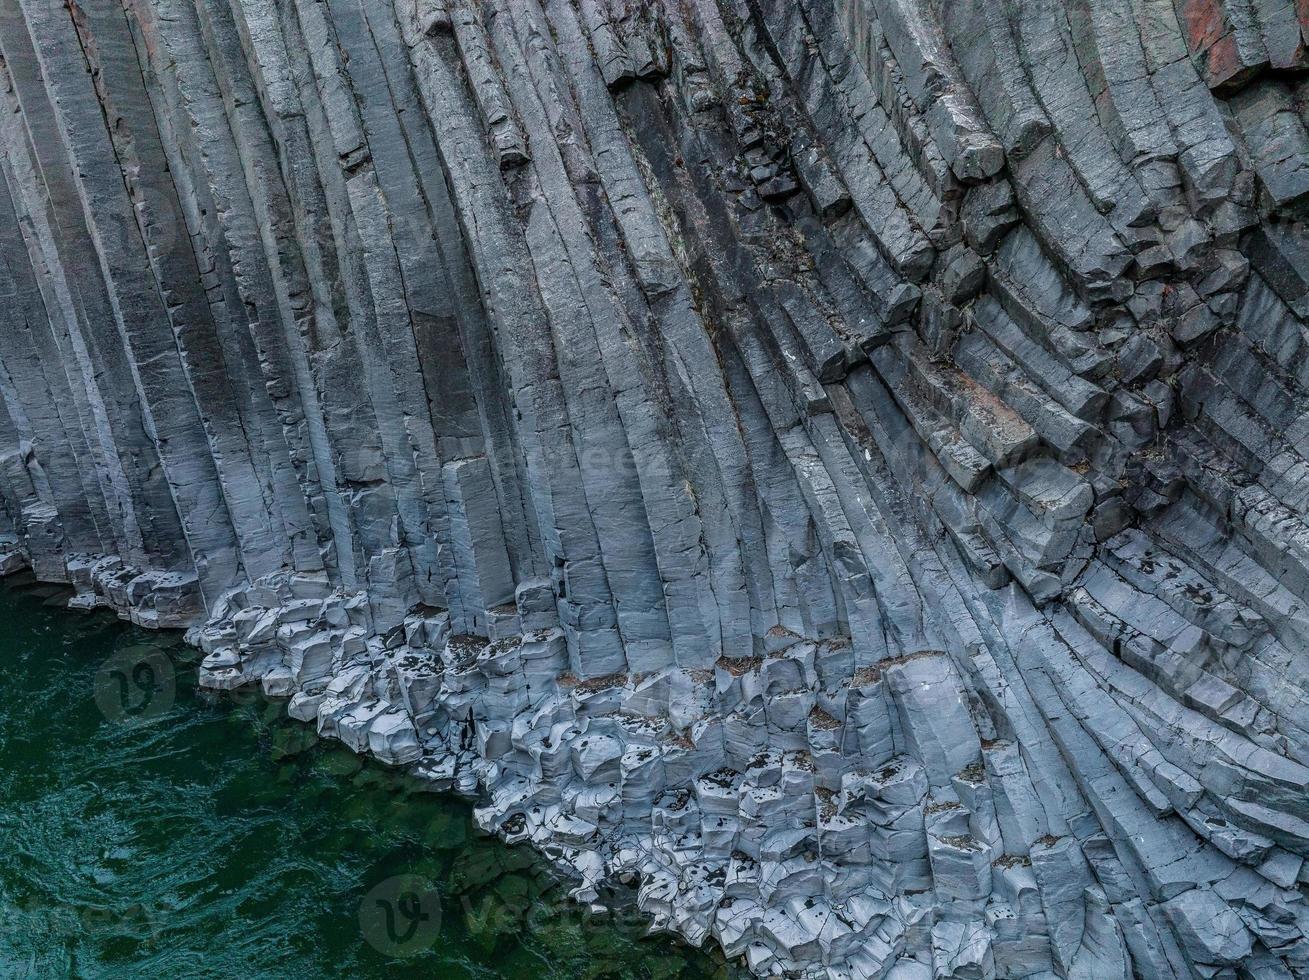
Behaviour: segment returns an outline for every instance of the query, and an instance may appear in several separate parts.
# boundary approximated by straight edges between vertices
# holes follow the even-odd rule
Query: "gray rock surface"
[[[0,19],[0,575],[23,565],[144,626],[189,628],[212,688],[259,684],[323,734],[476,799],[481,827],[546,850],[594,905],[611,879],[634,880],[653,927],[718,945],[758,974],[821,977],[1281,978],[1309,975],[1309,7],[1284,0],[4,0]]]

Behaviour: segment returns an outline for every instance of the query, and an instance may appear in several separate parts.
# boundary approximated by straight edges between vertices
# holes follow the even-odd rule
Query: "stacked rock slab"
[[[480,825],[513,841],[529,840],[578,877],[578,900],[599,903],[609,880],[633,881],[656,927],[719,945],[758,974],[827,977],[1287,978],[1309,974],[1309,6],[1278,0],[0,0],[0,574],[28,562],[39,578],[71,583],[76,607],[107,606],[145,626],[190,627],[210,687],[258,684],[325,735],[477,798]]]

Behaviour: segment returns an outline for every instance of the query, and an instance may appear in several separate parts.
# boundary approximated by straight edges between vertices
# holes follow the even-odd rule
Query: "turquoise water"
[[[283,705],[250,695],[215,698],[194,687],[196,655],[176,635],[140,631],[107,614],[71,614],[51,588],[12,579],[0,587],[0,977],[187,978],[435,977],[440,978],[694,978],[728,976],[722,961],[663,939],[643,939],[641,919],[630,911],[592,919],[564,897],[564,888],[530,851],[475,834],[466,803],[419,790],[415,784],[330,743],[317,743],[310,727],[285,718]]]

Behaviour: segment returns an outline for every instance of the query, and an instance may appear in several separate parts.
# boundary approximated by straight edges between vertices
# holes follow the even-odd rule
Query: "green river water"
[[[61,608],[65,594],[23,579],[0,584],[0,977],[108,978],[531,978],[726,978],[724,962],[664,939],[642,939],[643,923],[632,911],[591,918],[565,898],[565,888],[527,847],[512,848],[474,832],[467,803],[430,792],[329,742],[317,743],[311,727],[285,718],[284,705],[250,695],[216,698],[195,688],[196,655],[177,634],[140,631],[105,613],[79,614]]]

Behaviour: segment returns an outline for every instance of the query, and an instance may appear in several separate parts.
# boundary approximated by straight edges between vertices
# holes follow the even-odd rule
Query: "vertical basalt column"
[[[322,570],[321,536],[308,507],[318,490],[303,456],[303,413],[284,348],[285,341],[239,157],[192,4],[155,4],[129,3],[129,22],[160,133],[159,146],[177,192],[175,202],[193,254],[191,278],[204,290],[204,298],[188,293],[189,319],[212,320],[213,338],[203,356],[226,390],[208,427],[226,439],[224,479],[228,495],[242,498],[248,525],[241,534],[246,574],[257,575],[289,565],[305,572]],[[189,255],[185,252],[172,256],[170,275],[186,277]]]
[[[410,57],[421,97],[434,126],[434,134],[452,193],[460,228],[466,238],[512,399],[534,513],[539,529],[574,667],[579,676],[599,676],[626,667],[612,594],[593,521],[582,493],[582,477],[549,332],[540,328],[549,321],[534,281],[524,274],[532,262],[514,213],[513,196],[520,184],[517,173],[501,171],[501,157],[485,142],[482,111],[476,99],[485,92],[470,89],[463,79],[462,42],[440,28],[439,18],[430,37],[417,8],[397,7],[410,47]],[[462,14],[469,35],[486,43],[479,24]],[[516,131],[516,122],[504,115],[492,124]],[[512,168],[524,162],[518,154],[503,159]]]
[[[7,403],[0,415],[0,464],[5,476],[7,509],[21,530],[34,569],[41,577],[58,582],[66,580],[63,537],[57,511],[52,503],[48,483],[28,441],[22,437],[20,427],[26,420],[21,415],[15,419]]]
[[[366,585],[369,557],[395,546],[396,497],[387,475],[382,440],[396,437],[380,433],[365,376],[361,376],[358,331],[351,329],[351,305],[342,271],[343,256],[323,189],[298,79],[309,66],[291,62],[276,7],[264,2],[235,4],[212,0],[209,18],[215,39],[220,42],[229,83],[256,96],[265,120],[254,119],[245,104],[228,106],[246,158],[247,181],[252,198],[262,201],[265,243],[299,328],[288,340],[296,360],[301,392],[314,406],[307,414],[334,541],[337,568],[342,583],[353,588]],[[281,174],[275,181],[259,177],[260,171],[275,167]],[[229,10],[236,39],[227,34]],[[264,125],[272,139],[265,144]],[[270,242],[270,232],[282,237]]]
[[[288,565],[288,539],[269,472],[263,463],[260,431],[242,366],[243,353],[226,328],[225,311],[203,275],[197,249],[203,249],[203,238],[197,220],[201,206],[190,192],[189,175],[167,123],[165,96],[144,52],[155,40],[143,34],[129,12],[92,4],[75,17],[80,42],[98,82],[97,91],[111,125],[113,147],[140,228],[156,290],[163,299],[184,379],[192,394],[236,544],[235,558],[246,577],[257,577]]]
[[[129,367],[141,400],[146,429],[158,452],[203,595],[211,601],[239,578],[240,561],[228,506],[188,374],[173,321],[152,262],[151,245],[168,255],[188,242],[175,243],[180,216],[167,203],[173,192],[161,159],[139,175],[147,183],[158,181],[154,196],[139,210],[124,192],[124,164],[110,134],[122,140],[135,121],[142,130],[134,134],[147,148],[153,144],[139,73],[121,9],[106,14],[111,27],[95,44],[106,75],[95,75],[68,9],[35,0],[22,3],[28,29],[41,40],[34,48],[41,75],[50,96],[55,125],[74,172],[77,198],[106,288],[113,322],[130,357]],[[114,95],[122,101],[124,115],[104,103],[91,81],[108,77],[136,80],[134,86]],[[178,323],[199,333],[202,325]]]
[[[451,603],[452,628],[459,633],[488,635],[488,610],[512,602],[514,595],[514,583],[489,466],[484,456],[449,461],[443,468],[443,480],[446,503],[450,513],[450,538],[459,585],[456,601]]]
[[[378,169],[340,64],[339,44],[328,9],[319,3],[293,4],[281,11],[283,30],[298,71],[299,94],[310,132],[337,250],[349,308],[350,337],[363,370],[360,377],[376,414],[382,464],[398,510],[398,542],[408,549],[423,600],[443,603],[451,572],[439,545],[443,520],[438,457],[418,363],[410,312],[404,297],[404,277],[391,236],[389,210],[379,182]]]
[[[8,405],[11,417],[21,417],[33,443],[33,454],[41,460],[50,491],[49,505],[57,512],[63,547],[70,553],[103,553],[112,546],[108,518],[92,458],[85,441],[76,402],[70,393],[61,353],[50,330],[51,319],[46,312],[30,263],[7,185],[0,188],[0,340],[7,354],[0,372],[0,392]],[[57,562],[67,558],[64,554],[48,556]]]
[[[215,174],[211,179],[217,199],[226,200],[227,233],[238,252],[232,257],[239,284],[248,282],[252,294],[242,300],[259,317],[251,328],[267,390],[281,419],[295,470],[313,520],[319,560],[338,582],[355,583],[351,520],[336,480],[336,464],[323,411],[324,399],[308,355],[319,329],[303,250],[298,243],[292,205],[270,129],[230,6],[225,0],[207,0],[194,6],[198,36],[191,39],[197,60],[204,59],[213,74],[216,98],[220,98],[229,136],[225,139],[220,128],[213,136]],[[248,199],[249,212],[241,205]]]
[[[103,462],[106,510],[112,524],[119,557],[133,566],[190,567],[190,556],[169,488],[137,396],[133,369],[117,329],[102,270],[91,239],[73,171],[31,41],[23,11],[16,0],[0,7],[0,38],[9,82],[9,113],[2,126],[11,199],[21,203],[28,220],[27,245],[33,267],[41,270],[41,283],[52,325],[63,344],[71,386],[85,391],[96,454]]]

